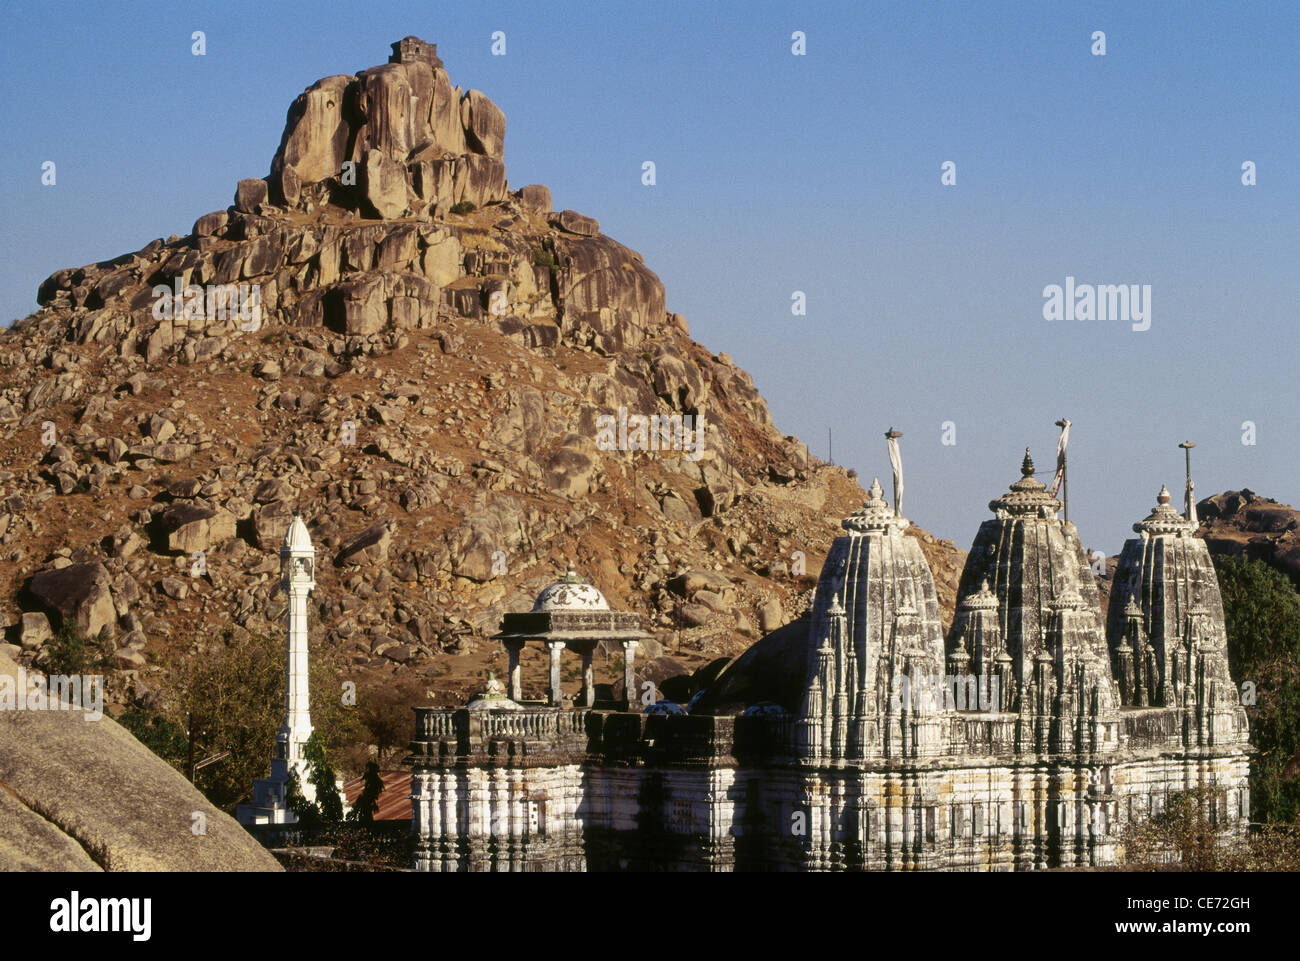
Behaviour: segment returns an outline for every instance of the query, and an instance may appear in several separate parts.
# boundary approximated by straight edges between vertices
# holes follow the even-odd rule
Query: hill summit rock
[[[359,673],[419,672],[440,701],[468,695],[503,655],[487,639],[505,611],[528,610],[537,591],[572,564],[618,606],[646,613],[658,635],[639,660],[651,681],[730,657],[799,614],[840,521],[866,497],[853,474],[811,458],[805,445],[777,430],[749,374],[691,339],[685,318],[666,309],[663,285],[638,254],[602,234],[597,219],[553,206],[546,186],[508,187],[504,164],[505,115],[482,93],[453,87],[433,45],[408,36],[386,64],[317,81],[293,102],[267,178],[240,180],[231,207],[199,217],[191,232],[100,263],[57,271],[39,286],[39,310],[0,336],[0,600],[13,656],[41,662],[60,620],[108,635],[121,677],[138,697],[167,703],[169,663],[200,654],[220,631],[280,633],[277,547],[294,512],[304,515],[320,555],[313,627]],[[918,530],[950,614],[962,552]],[[636,418],[653,418],[668,432],[637,443]]]
[[[1200,533],[1213,553],[1263,561],[1288,576],[1300,591],[1300,510],[1258,494],[1248,489],[1237,491],[1229,490],[1198,502],[1197,511],[1201,524]]]

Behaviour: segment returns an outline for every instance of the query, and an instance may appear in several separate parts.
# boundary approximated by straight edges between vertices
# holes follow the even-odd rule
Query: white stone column
[[[547,641],[546,645],[549,651],[550,659],[550,687],[549,702],[551,706],[558,707],[562,706],[562,699],[560,665],[560,657],[566,645],[561,641]]]
[[[286,647],[286,690],[285,717],[277,739],[277,753],[284,762],[282,776],[286,779],[297,772],[301,793],[309,800],[314,800],[314,787],[308,782],[304,754],[305,746],[312,734],[309,693],[308,618],[307,599],[315,586],[314,577],[315,551],[301,517],[294,516],[281,547],[282,585],[288,599],[288,617]],[[273,778],[280,774],[273,764]]]
[[[593,651],[590,646],[581,652],[582,660],[582,683],[581,706],[589,708],[594,705],[594,686]]]
[[[519,702],[522,698],[520,658],[523,646],[523,642],[506,642],[508,657],[508,687],[510,699]]]
[[[635,652],[639,642],[635,640],[623,640],[622,644],[624,659],[624,683],[625,697],[627,709],[631,710],[637,703],[637,695],[634,670]]]

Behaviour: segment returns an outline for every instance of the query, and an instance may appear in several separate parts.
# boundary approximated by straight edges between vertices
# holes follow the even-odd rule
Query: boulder
[[[110,717],[75,710],[41,711],[0,710],[0,845],[0,870],[93,871],[281,871],[275,859],[230,816],[211,804],[185,777],[150,751]],[[0,651],[0,673],[16,680],[20,668]],[[202,834],[193,831],[201,816],[204,829]]]
[[[663,322],[665,316],[663,284],[642,262],[639,255],[605,236],[579,237],[556,235],[556,254],[561,268],[557,274],[558,293],[564,308],[566,331],[584,326],[591,330],[590,343],[611,355],[642,342],[648,329]]]
[[[550,189],[543,185],[526,185],[520,189],[520,203],[526,208],[542,214],[546,214],[552,211],[552,197]]]
[[[241,179],[238,183],[235,195],[234,202],[236,209],[243,212],[252,213],[256,212],[257,206],[268,202],[269,194],[267,181],[260,178]]]
[[[427,112],[423,118],[418,118],[419,104],[414,94],[407,66],[400,64],[389,63],[369,68],[358,75],[357,96],[357,109],[365,121],[359,133],[359,142],[362,148],[380,152],[397,161],[406,162],[423,130],[412,129],[416,127],[427,128]]]
[[[506,119],[502,111],[481,91],[470,89],[461,100],[461,119],[467,145],[475,152],[500,161],[503,157]]]
[[[457,172],[455,195],[456,201],[469,201],[477,207],[481,207],[493,202],[506,199],[507,194],[505,168],[502,161],[486,156],[469,154],[463,157]]]
[[[674,593],[686,598],[692,598],[701,591],[710,590],[717,594],[727,593],[733,590],[731,582],[725,575],[711,571],[689,570],[670,579],[667,585],[668,589]]]
[[[775,702],[793,713],[799,710],[805,689],[810,630],[809,618],[805,615],[764,637],[727,665],[710,684],[693,707],[693,713],[722,714],[738,714],[747,706],[763,701]]]
[[[452,237],[427,247],[423,255],[422,268],[425,276],[435,284],[444,287],[463,275],[462,257],[463,253],[460,243]]]
[[[26,650],[37,650],[46,642],[52,638],[52,631],[47,617],[44,613],[35,612],[22,614],[20,629],[20,646]]]
[[[253,513],[253,529],[256,546],[263,551],[275,551],[279,549],[292,518],[292,511],[288,503],[281,501],[274,501],[257,508]]]
[[[218,233],[226,227],[230,216],[226,210],[220,210],[205,215],[197,219],[193,226],[192,233],[197,237],[210,236]]]
[[[775,631],[785,623],[785,616],[779,600],[772,598],[765,601],[760,607],[758,613],[760,630],[765,634]]]
[[[374,275],[361,280],[340,285],[343,301],[344,326],[346,333],[353,335],[365,335],[379,332],[388,325],[388,309],[382,278]]]
[[[166,509],[161,516],[161,524],[167,535],[168,550],[187,554],[208,549],[234,537],[236,530],[236,519],[228,511],[189,504],[176,504]]]
[[[30,587],[32,594],[67,621],[75,623],[82,637],[94,638],[103,629],[114,632],[117,614],[111,595],[109,574],[105,567],[97,562],[71,564],[60,569],[43,571],[33,576]]]
[[[552,215],[549,219],[549,223],[553,226],[571,233],[586,236],[595,236],[599,234],[599,222],[594,218],[589,217],[572,210],[567,209]]]
[[[379,522],[364,530],[345,543],[339,551],[335,560],[337,566],[348,564],[374,564],[386,562],[391,542],[392,526],[391,522]]]
[[[691,627],[704,626],[709,622],[715,612],[702,603],[687,603],[680,606],[679,611],[682,623],[686,626]]]
[[[344,117],[348,88],[357,79],[352,75],[336,75],[319,80],[296,98],[289,110],[280,147],[272,164],[273,175],[287,166],[292,166],[300,183],[314,183],[330,177],[340,177],[343,162],[347,159],[350,128]]]
[[[365,198],[379,219],[390,220],[403,216],[407,207],[407,185],[405,168],[381,151],[371,150],[365,156],[363,168],[363,186]]]
[[[569,498],[585,498],[590,490],[592,477],[596,466],[591,457],[579,450],[569,447],[562,447],[547,456],[543,473],[543,482],[553,491]]]

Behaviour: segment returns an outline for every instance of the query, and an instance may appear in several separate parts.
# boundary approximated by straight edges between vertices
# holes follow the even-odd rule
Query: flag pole
[[[891,427],[885,434],[889,446],[891,463],[893,468],[894,512],[895,516],[901,516],[901,456],[898,449],[897,440],[903,436],[902,432],[897,431]]]
[[[1064,522],[1069,523],[1068,504],[1068,461],[1066,451],[1062,447],[1060,468],[1062,479],[1062,496],[1064,512]],[[1055,426],[1058,426],[1063,431],[1072,423],[1064,417],[1055,422]]]
[[[1194,488],[1190,471],[1190,450],[1196,446],[1195,442],[1185,441],[1178,446],[1184,450],[1186,462],[1185,497],[1185,516],[1187,520],[1197,522],[1194,499]]]

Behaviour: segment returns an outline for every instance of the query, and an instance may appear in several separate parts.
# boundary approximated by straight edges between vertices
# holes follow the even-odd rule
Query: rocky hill
[[[120,678],[146,699],[165,696],[169,664],[200,652],[219,631],[280,632],[277,548],[293,512],[304,515],[318,550],[316,631],[345,654],[354,672],[420,672],[440,701],[462,699],[504,655],[485,638],[571,563],[619,606],[647,613],[659,639],[644,651],[650,676],[668,676],[736,653],[801,613],[838,522],[865,498],[855,476],[810,457],[805,445],[777,430],[749,374],[691,339],[685,318],[666,309],[664,286],[637,253],[601,233],[596,219],[554,206],[546,186],[507,187],[504,163],[505,116],[482,92],[453,88],[434,47],[407,37],[387,64],[317,81],[293,102],[267,178],[240,180],[231,207],[199,217],[188,235],[156,239],[134,253],[53,274],[39,286],[39,310],[0,336],[0,603],[11,654],[38,663],[60,619],[110,638]],[[611,450],[601,417],[659,416],[686,429],[672,449]],[[949,618],[962,552],[917,530],[934,567]],[[525,690],[540,695],[546,672],[525,662]]]
[[[1285,574],[1300,590],[1300,511],[1245,489],[1240,491],[1227,491],[1198,502],[1197,511],[1201,525],[1198,532],[1205,540],[1212,553],[1261,560]]]

